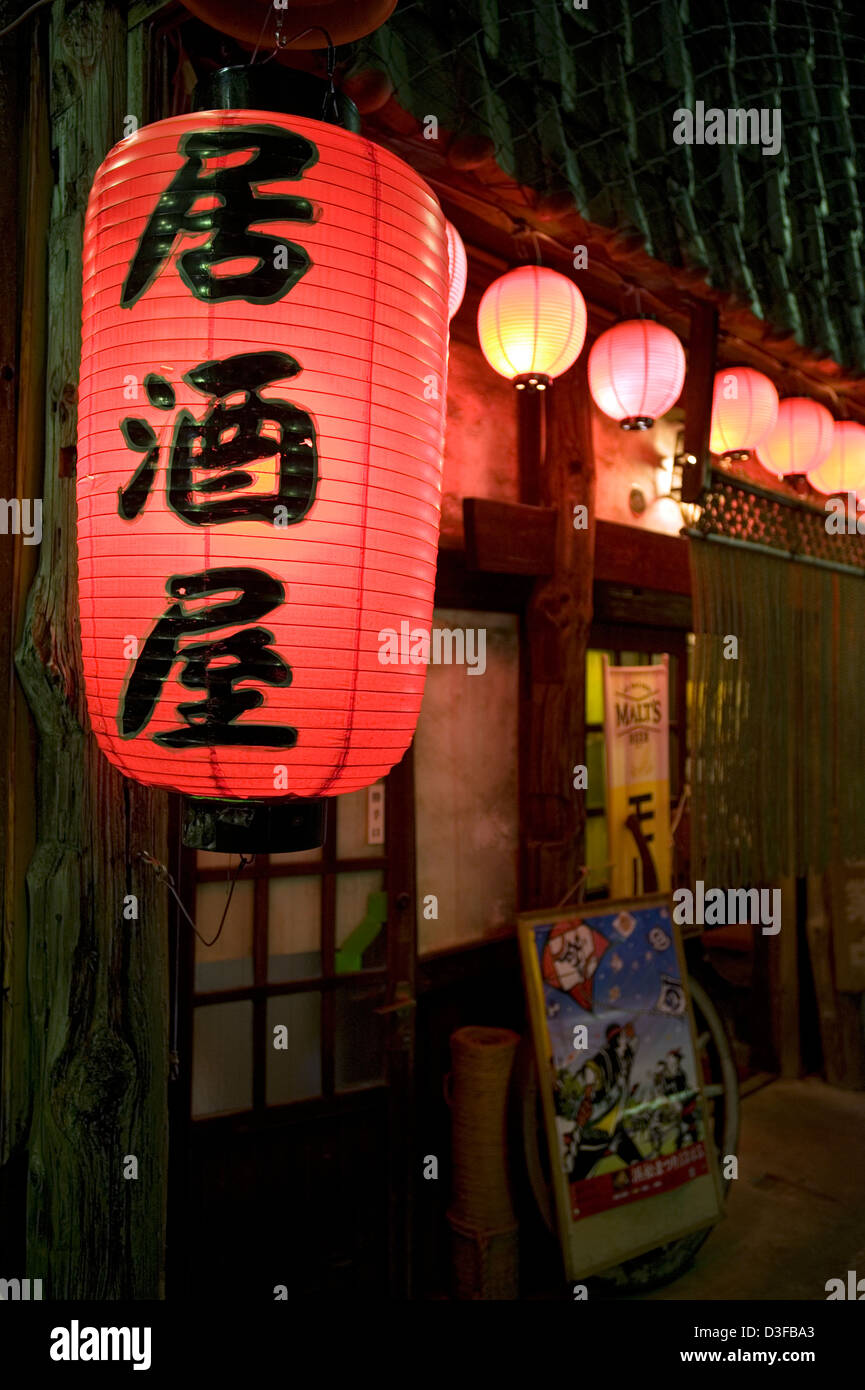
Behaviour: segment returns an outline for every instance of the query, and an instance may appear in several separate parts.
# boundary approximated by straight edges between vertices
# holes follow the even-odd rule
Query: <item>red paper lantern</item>
[[[481,299],[478,314],[478,332],[481,349],[488,363],[500,374],[515,382],[518,389],[527,385],[541,389],[567,370],[577,358],[585,341],[587,314],[584,298],[576,285],[565,276],[547,267],[527,265],[511,270],[490,285]]]
[[[772,381],[765,375],[749,367],[723,368],[716,374],[714,384],[710,442],[710,452],[728,459],[744,460],[776,424],[779,405],[778,394]]]
[[[865,493],[865,427],[854,421],[843,420],[834,422],[832,446],[822,463],[808,472],[808,481],[817,491],[825,495],[840,493]]]
[[[588,379],[592,398],[599,409],[626,430],[649,428],[677,402],[682,389],[685,373],[685,356],[681,343],[673,332],[652,320],[641,319],[621,322],[602,333],[592,347],[588,361]]]
[[[832,446],[834,422],[830,412],[818,402],[806,397],[789,397],[780,402],[776,424],[757,446],[756,453],[760,464],[768,471],[781,478],[786,475],[807,473],[816,468],[827,456]]]
[[[467,258],[464,244],[458,232],[451,222],[447,220],[446,225],[448,256],[448,319],[451,320],[461,305],[464,297],[467,277]]]
[[[431,626],[439,524],[447,337],[447,246],[443,213],[426,183],[393,154],[340,127],[257,109],[179,115],[147,127],[115,146],[96,173],[85,229],[77,494],[81,633],[88,706],[98,744],[119,770],[143,783],[220,799],[327,796],[368,786],[387,772],[411,743],[427,668],[380,664],[381,630]]]

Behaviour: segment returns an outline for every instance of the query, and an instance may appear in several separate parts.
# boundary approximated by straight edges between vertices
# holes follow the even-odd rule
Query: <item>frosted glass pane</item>
[[[450,628],[467,627],[486,630],[486,668],[483,674],[469,674],[465,665],[430,665],[415,742],[418,939],[421,953],[473,940],[515,923],[518,822],[517,778],[518,630],[515,615],[436,609],[433,625]],[[423,897],[433,894],[438,900],[438,920],[424,918]]]
[[[229,877],[236,870],[241,857],[237,854],[218,853],[199,850],[196,853],[196,864],[198,869],[224,869]]]
[[[592,809],[603,809],[605,805],[606,777],[604,733],[587,733],[586,738],[586,763],[588,784],[586,794],[586,806]]]
[[[252,1029],[253,1007],[250,1000],[196,1007],[194,1013],[192,1100],[193,1117],[246,1110],[252,1107]]]
[[[272,878],[268,885],[269,938],[268,981],[277,982],[320,975],[321,969],[320,923],[321,919],[321,877],[304,875],[298,877]]]
[[[195,990],[201,992],[250,985],[253,981],[253,966],[252,955],[254,884],[250,881],[236,882],[222,930],[213,945],[207,946],[195,936]],[[209,941],[216,936],[230,887],[226,882],[198,883],[196,891],[196,926],[200,935]]]
[[[339,796],[336,810],[337,818],[337,857],[341,859],[365,857],[380,857],[385,853],[386,847],[385,843],[367,844],[367,817],[368,789]]]
[[[270,1105],[281,1104],[316,1096],[321,1093],[321,1060],[320,1047],[321,995],[317,991],[301,994],[277,996],[269,999],[267,1005],[266,1072],[266,1103]],[[274,1047],[274,1028],[285,1026],[286,1034],[278,1037],[281,1044],[285,1040],[286,1046]]]

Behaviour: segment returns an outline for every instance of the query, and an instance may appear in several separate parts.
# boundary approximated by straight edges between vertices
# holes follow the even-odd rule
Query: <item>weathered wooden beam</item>
[[[522,613],[531,595],[532,575],[492,574],[486,571],[469,568],[464,550],[446,550],[440,546],[436,573],[435,608],[475,608],[484,613]]]
[[[605,625],[615,627],[625,624],[654,629],[659,639],[668,633],[666,640],[671,641],[692,629],[693,617],[690,597],[676,594],[662,593],[646,588],[596,582],[593,588],[594,618],[593,631]],[[616,635],[592,641],[597,646],[615,648],[621,639]]]
[[[548,390],[548,435],[544,465],[539,474],[538,503],[557,512],[551,575],[538,581],[528,608],[521,657],[521,690],[519,732],[520,766],[520,865],[519,904],[522,910],[555,905],[576,882],[584,856],[585,795],[573,788],[573,766],[584,762],[585,653],[591,620],[594,553],[594,463],[589,396],[584,357]],[[575,507],[586,507],[587,526],[578,526]]]
[[[718,311],[715,305],[702,301],[696,301],[691,308],[688,348],[688,363],[684,392],[685,420],[683,450],[686,461],[683,469],[682,500],[687,503],[697,503],[708,484],[710,475],[709,444],[718,330]]]
[[[165,863],[168,797],[124,780],[99,751],[86,723],[75,591],[75,482],[59,474],[60,451],[75,444],[75,388],[79,363],[83,217],[93,176],[106,151],[121,137],[127,108],[125,19],[119,8],[98,0],[71,7],[56,2],[52,11],[50,93],[51,141],[58,168],[48,240],[48,329],[42,548],[16,664],[38,734],[38,842],[28,873],[28,1001],[19,1018],[30,1056],[30,1126],[26,1141],[29,1165],[27,1204],[27,1276],[43,1278],[45,1297],[55,1299],[157,1299],[162,1291],[167,1143],[168,1011],[166,893],[138,856],[143,849]]]
[[[15,549],[22,542],[11,532],[9,505],[20,499],[16,464],[17,386],[19,353],[16,317],[11,313],[0,314],[0,499],[0,525],[0,607],[8,619],[0,631],[0,693],[3,707],[11,714],[16,609],[14,574]],[[0,204],[0,303],[9,306],[16,304],[18,272],[18,233],[21,199],[18,159],[24,77],[19,79],[19,40],[13,35],[0,40],[0,162],[8,174]],[[3,797],[0,824],[0,976],[3,1001],[11,1000],[13,984],[21,986],[21,952],[16,953],[12,926],[14,915],[7,869],[14,836],[13,818],[5,813],[12,802],[11,792],[14,762],[14,722],[9,717],[0,734],[0,793]],[[6,1007],[0,1007],[0,1173],[15,1147],[19,1127],[9,1110],[9,1076],[15,1060],[10,1057]],[[0,1242],[10,1239],[4,1228],[9,1217],[8,1199],[0,1209]],[[0,5],[0,17],[5,18],[6,8]]]
[[[541,475],[544,468],[547,442],[547,410],[548,390],[525,388],[516,391],[517,408],[518,482],[521,503],[536,506],[540,504],[542,493]]]
[[[644,587],[663,592],[690,596],[691,586],[688,540],[683,537],[666,535],[639,528],[598,519],[595,532],[595,567],[594,576],[596,581],[627,585],[636,588]]]
[[[539,576],[549,575],[553,571],[557,518],[556,509],[477,498],[463,498],[463,513],[467,567],[487,572]]]
[[[800,1004],[800,984],[798,962],[796,882],[794,878],[784,877],[780,879],[782,928],[776,937],[769,937],[769,994],[774,1044],[780,1073],[783,1078],[795,1079],[801,1075]]]
[[[417,885],[416,880],[414,750],[410,746],[401,761],[392,769],[386,780],[386,828],[389,863],[387,878],[387,951],[388,979],[393,982],[393,995],[384,1005],[388,1081],[389,1229],[389,1294],[394,1301],[412,1298],[415,1185],[411,1175],[415,1150],[415,1085],[414,1066],[416,1023],[416,959]]]
[[[837,985],[837,955],[842,936],[840,917],[842,909],[840,895],[831,893],[829,878],[809,870],[807,882],[807,910],[806,929],[822,1046],[825,1078],[829,1084],[849,1089],[861,1089],[865,1084],[865,1041],[863,1037],[859,994],[853,995],[840,992]],[[842,866],[833,864],[831,873],[838,874]],[[827,912],[827,897],[831,906]]]

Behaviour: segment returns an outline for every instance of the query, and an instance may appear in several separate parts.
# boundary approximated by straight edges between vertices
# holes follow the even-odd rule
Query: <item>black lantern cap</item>
[[[231,800],[183,797],[183,844],[189,848],[221,853],[255,854],[295,852],[318,848],[323,844],[326,825],[326,801],[322,798],[287,797],[279,801]]]
[[[542,392],[552,386],[553,378],[546,374],[535,372],[531,372],[518,375],[512,379],[516,390],[526,390],[530,392]]]
[[[200,78],[194,89],[193,106],[194,111],[241,109],[266,110],[315,119],[359,133],[362,120],[357,107],[344,93],[332,90],[330,82],[305,71],[267,62],[258,64],[224,67]]]

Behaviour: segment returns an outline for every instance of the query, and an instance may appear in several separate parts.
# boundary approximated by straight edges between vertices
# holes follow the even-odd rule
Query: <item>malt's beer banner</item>
[[[406,621],[428,633],[432,615],[440,509],[448,317],[448,253],[445,219],[431,188],[400,159],[351,131],[306,118],[249,110],[212,110],[160,120],[115,145],[96,174],[85,226],[77,487],[79,604],[86,692],[91,723],[103,752],[127,777],[197,796],[232,799],[335,795],[374,784],[401,758],[414,733],[427,667],[381,664],[378,633]]]
[[[604,657],[604,683],[606,774],[606,808],[610,867],[610,897],[617,898],[648,891],[637,829],[644,839],[643,853],[649,852],[655,870],[657,891],[667,892],[671,887],[671,843],[669,813],[669,721],[668,662],[665,655],[662,665],[612,667]]]

